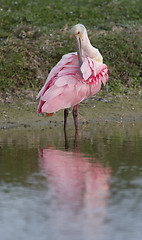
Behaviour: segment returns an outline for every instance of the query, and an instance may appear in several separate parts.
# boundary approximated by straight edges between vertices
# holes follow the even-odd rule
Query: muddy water
[[[18,240],[40,240],[47,239],[54,240],[58,239],[63,240],[117,240],[130,239],[141,240],[142,236],[142,123],[108,123],[101,125],[94,123],[94,124],[82,125],[78,136],[75,136],[73,127],[69,125],[67,134],[64,138],[62,127],[58,126],[51,129],[41,127],[37,128],[15,128],[7,130],[0,130],[0,239],[7,240],[13,239]]]

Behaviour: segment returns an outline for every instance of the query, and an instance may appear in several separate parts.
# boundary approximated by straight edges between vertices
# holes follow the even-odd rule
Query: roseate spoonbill
[[[43,87],[38,94],[36,98],[40,98],[40,102],[38,108],[38,113],[46,112],[48,116],[51,115],[55,112],[61,109],[65,109],[64,112],[64,130],[66,130],[67,119],[68,113],[68,108],[73,107],[73,114],[76,132],[79,128],[78,125],[77,114],[78,104],[82,101],[97,93],[100,90],[102,82],[105,85],[108,78],[108,67],[103,63],[103,59],[98,49],[92,46],[89,40],[86,29],[83,24],[78,24],[73,27],[71,31],[76,45],[77,52],[69,53],[63,56],[62,58],[50,72],[44,86]]]

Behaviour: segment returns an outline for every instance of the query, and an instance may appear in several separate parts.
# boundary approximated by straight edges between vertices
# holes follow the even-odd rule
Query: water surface
[[[72,126],[69,127],[66,139],[61,127],[55,127],[54,129],[38,128],[24,128],[4,130],[0,130],[0,239],[7,240],[14,239],[16,240],[35,239],[88,240],[115,240],[130,239],[140,240],[142,236],[142,132],[142,124],[133,124],[107,123],[103,125],[95,124],[81,127],[78,138],[75,134]]]

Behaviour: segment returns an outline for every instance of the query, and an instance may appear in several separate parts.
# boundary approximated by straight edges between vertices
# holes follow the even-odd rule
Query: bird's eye
[[[80,32],[79,30],[77,34],[78,34],[79,36]]]

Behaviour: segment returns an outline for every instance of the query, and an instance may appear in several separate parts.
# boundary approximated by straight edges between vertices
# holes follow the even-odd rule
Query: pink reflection
[[[98,214],[104,214],[104,209],[108,202],[109,197],[110,185],[111,172],[109,167],[103,167],[101,163],[93,163],[94,159],[83,157],[79,152],[75,153],[67,151],[58,150],[53,148],[48,148],[46,149],[40,149],[39,152],[41,163],[42,168],[46,171],[47,174],[48,186],[54,189],[56,194],[56,199],[58,199],[60,206],[67,206],[75,209],[79,209],[83,206],[87,211],[92,212]]]

